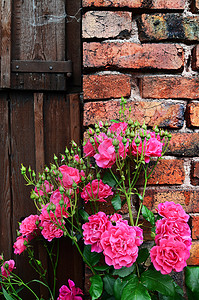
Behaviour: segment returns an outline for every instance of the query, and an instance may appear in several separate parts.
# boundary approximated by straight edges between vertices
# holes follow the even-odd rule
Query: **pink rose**
[[[78,162],[79,164],[80,162],[80,158],[78,154],[74,155],[74,160]]]
[[[132,227],[135,229],[136,233],[136,238],[135,242],[137,246],[140,246],[143,242],[143,231],[140,227],[136,226]]]
[[[138,248],[136,244],[136,231],[133,227],[128,225],[123,222],[117,222],[116,226],[112,226],[102,234],[101,239],[101,246],[103,250],[103,253],[105,257],[105,261],[107,265],[113,265],[115,269],[119,269],[123,267],[129,267],[136,261],[138,254]]]
[[[104,168],[109,168],[115,163],[116,159],[115,149],[112,143],[112,139],[106,139],[99,145],[98,150],[99,153],[95,154],[94,157],[96,161],[96,163],[99,167]]]
[[[17,237],[16,241],[13,246],[14,250],[14,254],[19,254],[19,255],[26,250],[28,241],[28,238],[22,236],[18,236],[20,237]]]
[[[28,238],[28,236],[33,234],[35,232],[36,234],[38,230],[38,226],[36,225],[36,222],[40,221],[39,220],[39,216],[37,215],[30,215],[30,216],[24,219],[20,225],[20,229],[19,231],[23,236],[27,236]]]
[[[87,184],[83,189],[81,196],[85,201],[86,204],[89,200],[92,201],[106,202],[107,201],[103,199],[106,198],[111,195],[113,195],[112,188],[108,185],[103,183],[102,180],[95,179],[90,183]]]
[[[167,274],[171,273],[172,270],[176,272],[181,272],[186,265],[186,261],[190,255],[189,251],[184,243],[179,241],[174,240],[173,236],[168,238],[169,239],[161,239],[158,246],[154,246],[151,250],[150,253],[151,260],[156,270],[161,272],[163,274]]]
[[[66,166],[68,165],[61,165],[63,166],[59,167],[59,171],[62,173],[63,177],[62,179],[63,185],[66,188],[72,188],[72,185],[74,181],[77,185],[81,180],[80,174],[78,169],[71,167]]]
[[[124,159],[126,158],[129,148],[129,140],[127,140],[127,145],[126,143],[125,147],[122,141],[124,139],[120,136],[117,136],[116,138],[119,142],[119,148],[118,153],[119,151],[119,156]]]
[[[63,194],[63,195],[60,193],[59,188],[52,193],[52,194],[50,198],[50,203],[52,203],[56,205],[56,207],[55,214],[57,218],[61,218],[62,216],[67,217],[68,217],[68,213],[67,210],[70,206],[70,201],[68,197]],[[60,200],[62,200],[63,198],[64,204],[62,208],[61,208],[60,204]]]
[[[12,270],[17,268],[15,266],[15,261],[11,259],[12,260],[6,261],[5,261],[1,267],[1,270],[2,276],[8,278],[6,277],[10,276],[10,272],[14,271]]]
[[[104,212],[98,212],[98,213],[87,218],[90,221],[82,225],[84,239],[84,243],[87,245],[91,245],[91,252],[102,252],[101,241],[101,235],[112,225],[108,218]]]
[[[46,180],[43,182],[45,183],[40,186],[40,190],[38,191],[37,187],[35,187],[35,192],[38,196],[41,195],[39,196],[47,195],[47,194],[52,192],[54,187],[52,184],[51,184]]]
[[[173,219],[174,220],[181,220],[185,222],[187,222],[189,219],[189,215],[185,213],[185,212],[180,204],[175,204],[172,200],[171,202],[165,201],[167,202],[161,203],[158,206],[158,214],[164,217]]]
[[[116,132],[117,134],[117,135],[121,133],[121,131],[123,135],[124,135],[127,128],[128,124],[124,122],[120,122],[118,123],[114,123],[107,129],[112,132]]]
[[[164,218],[162,219],[157,221],[156,224],[156,234],[155,241],[158,246],[159,244],[161,239],[166,238],[170,237],[168,236],[173,236],[174,239],[183,242],[187,247],[189,251],[191,247],[191,231],[189,225],[181,220],[176,220]]]
[[[83,293],[81,289],[75,287],[75,283],[71,280],[70,279],[68,280],[69,288],[65,285],[62,286],[59,290],[59,298],[58,296],[57,300],[82,300],[82,297],[78,295],[83,295]]]
[[[90,141],[89,139],[86,144],[83,146],[83,150],[86,157],[90,156],[88,157],[92,157],[94,156],[96,152],[93,146]]]

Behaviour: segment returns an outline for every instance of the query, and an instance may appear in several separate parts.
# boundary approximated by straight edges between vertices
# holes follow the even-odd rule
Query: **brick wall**
[[[199,264],[199,217],[199,79],[198,75],[199,65],[199,9],[199,0],[192,1],[184,0],[83,0],[83,18],[82,22],[83,52],[83,62],[84,72],[83,79],[84,101],[84,124],[85,128],[94,124],[101,119],[109,121],[118,117],[120,97],[124,96],[128,101],[127,105],[132,107],[132,119],[144,122],[149,126],[157,125],[168,129],[172,134],[172,139],[166,157],[161,162],[149,182],[145,202],[148,207],[154,210],[161,201],[175,201],[183,205],[185,209],[191,216],[193,245],[188,263],[193,266]]]

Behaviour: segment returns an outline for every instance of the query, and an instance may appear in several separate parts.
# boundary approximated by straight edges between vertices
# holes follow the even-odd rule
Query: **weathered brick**
[[[113,0],[83,0],[83,7],[93,6],[98,7],[121,7],[138,8],[157,9],[184,9],[185,5],[185,0],[169,0],[165,1],[159,0]]]
[[[182,14],[172,13],[170,14],[143,14],[139,19],[139,36],[141,41],[167,40],[177,39],[184,41],[199,41],[199,16],[188,16],[184,18]]]
[[[192,225],[192,239],[199,239],[199,215],[196,215],[191,217]]]
[[[191,184],[194,185],[199,185],[199,161],[192,161],[191,168]]]
[[[143,203],[150,209],[155,213],[159,203],[162,203],[166,201],[172,201],[176,203],[178,203],[182,205],[184,210],[188,213],[198,213],[199,211],[199,194],[197,190],[183,189],[169,189],[171,188],[165,189],[158,189],[158,187],[155,189],[148,188],[146,191],[145,197]]]
[[[198,12],[199,10],[199,0],[194,0],[192,1],[191,2],[191,8],[193,12]]]
[[[187,106],[187,110],[186,114],[187,124],[188,127],[199,127],[199,102],[190,102]]]
[[[193,241],[192,244],[190,252],[190,257],[187,261],[187,264],[190,265],[199,265],[199,241]]]
[[[169,154],[171,154],[177,156],[189,156],[187,157],[199,156],[199,133],[184,133],[178,132],[180,133],[173,133],[169,145],[168,149],[166,153]]]
[[[169,102],[158,102],[154,101],[146,102],[142,101],[138,102],[128,101],[126,107],[126,115],[129,115],[129,106],[132,109],[130,115],[131,119],[134,121],[138,120],[141,123],[145,122],[147,125],[152,126],[157,125],[161,127],[178,128],[182,127],[184,118],[184,108],[182,104],[175,103]],[[110,122],[111,119],[119,119],[120,101],[109,101],[103,102],[99,101],[97,102],[93,102],[85,103],[84,108],[84,126],[89,126],[96,123],[100,121],[106,122]]]
[[[99,99],[114,98],[129,97],[131,92],[131,89],[130,76],[122,74],[99,74],[95,75],[84,75],[83,78],[83,85],[84,99]]]
[[[151,98],[153,99],[162,98],[169,99],[167,98],[178,99],[198,99],[199,97],[199,79],[197,78],[183,77],[176,77],[172,76],[166,77],[161,77],[157,76],[153,77],[149,76],[150,77],[145,77],[141,78],[140,82],[140,86],[141,96],[144,98]]]
[[[181,46],[174,44],[138,44],[130,42],[104,42],[100,43],[95,42],[91,43],[83,43],[83,64],[85,68],[113,67],[120,68],[143,69],[177,70],[181,69],[184,63],[184,56],[183,49]]]
[[[156,185],[156,184],[160,185],[164,184],[164,185],[168,184],[172,185],[183,184],[185,177],[184,163],[183,160],[173,159],[165,159],[159,161],[151,176],[151,177],[148,181],[148,185]],[[150,166],[149,171],[152,170],[152,166]],[[152,165],[154,164],[151,161]]]
[[[198,45],[194,47],[192,53],[192,67],[194,70],[198,70],[199,68],[199,47]]]
[[[128,12],[123,12],[97,11],[89,11],[84,14],[82,20],[82,34],[83,38],[108,38],[115,37],[125,32],[125,34],[129,34],[132,28],[132,13]]]

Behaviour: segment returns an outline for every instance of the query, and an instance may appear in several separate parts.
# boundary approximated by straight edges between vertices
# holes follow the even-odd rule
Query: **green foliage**
[[[189,297],[189,300],[192,300],[199,299],[199,266],[195,266],[197,267],[186,267],[185,272],[185,282],[187,289],[187,293]]]
[[[115,211],[122,209],[121,208],[121,199],[119,195],[117,195],[114,197],[113,198],[111,201],[112,204]]]
[[[122,278],[123,278],[129,275],[134,272],[135,268],[135,267],[134,263],[131,267],[127,268],[128,267],[123,267],[120,269],[113,269],[115,270],[111,273],[114,275],[117,275]]]
[[[138,257],[136,261],[139,265],[140,264],[146,261],[149,256],[149,252],[147,248],[143,248],[139,250]]]
[[[117,182],[113,176],[110,172],[111,171],[106,171],[104,175],[102,180],[104,184],[108,184],[109,186],[113,187],[117,185]]]
[[[83,256],[85,260],[85,262],[89,263],[91,266],[95,266],[99,261],[101,256],[101,254],[96,252],[91,252],[91,246],[89,245],[87,245],[84,247]]]
[[[142,283],[140,283],[137,276],[135,274],[134,276],[127,284],[124,288],[122,294],[121,300],[150,300],[151,298],[147,290]]]
[[[142,208],[142,214],[145,219],[146,220],[150,222],[153,227],[155,224],[155,219],[154,215],[147,207],[143,205]]]
[[[99,275],[95,275],[90,278],[91,284],[91,288],[90,286],[89,292],[92,298],[92,300],[98,299],[101,295],[103,290],[103,282],[100,276]]]

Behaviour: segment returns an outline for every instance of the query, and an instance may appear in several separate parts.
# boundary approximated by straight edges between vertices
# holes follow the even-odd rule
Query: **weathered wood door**
[[[20,173],[21,162],[27,166],[29,165],[38,172],[47,164],[51,163],[54,153],[64,152],[65,146],[69,146],[70,140],[74,139],[78,142],[80,138],[80,96],[81,90],[80,21],[80,0],[1,0],[0,52],[1,60],[0,105],[0,216],[0,252],[3,252],[6,259],[13,257],[16,261],[18,273],[28,280],[31,276],[31,272],[23,257],[13,256],[13,243],[16,238],[16,232],[20,219],[36,211],[30,196],[30,189],[24,185],[25,183]],[[81,285],[82,277],[81,267],[71,247],[67,244],[63,250],[66,254],[59,275],[60,284],[66,284],[67,276],[76,281]]]

